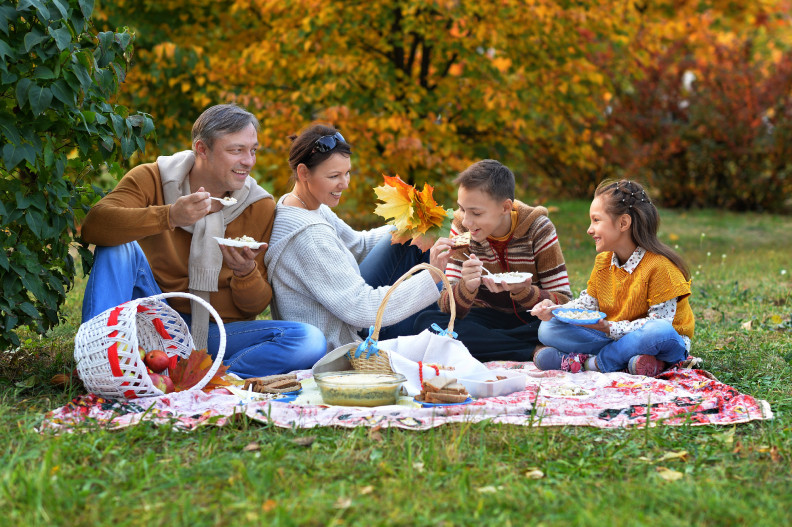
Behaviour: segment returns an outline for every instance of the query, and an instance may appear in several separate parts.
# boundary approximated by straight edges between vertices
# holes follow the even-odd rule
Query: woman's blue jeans
[[[271,375],[302,369],[308,369],[326,353],[327,345],[324,335],[316,328],[308,324],[287,321],[256,320],[224,323],[227,339],[223,362],[228,367],[228,371],[244,378]],[[161,293],[144,253],[136,241],[112,247],[97,246],[94,255],[94,264],[87,284],[83,305],[82,317],[84,322],[109,309],[128,301]],[[219,331],[216,323],[210,323],[208,341],[208,351],[214,358],[219,350]],[[179,313],[189,326],[191,319],[189,314]]]
[[[652,355],[662,361],[672,364],[684,360],[687,355],[685,344],[682,338],[667,320],[650,320],[637,330],[631,332],[616,340],[610,338],[600,331],[560,321],[556,317],[544,322],[539,327],[539,339],[542,344],[556,349],[562,354],[577,353],[596,355],[597,368],[603,372],[623,371],[632,357],[638,355]]]
[[[367,284],[374,288],[391,285],[414,266],[420,263],[430,263],[429,251],[422,251],[416,246],[404,244],[391,244],[391,236],[387,235],[380,240],[359,265],[361,275]],[[437,306],[430,306],[393,325],[381,328],[379,340],[391,339],[401,336],[411,335],[415,333],[413,328],[416,317],[425,311],[435,309]],[[369,328],[364,328],[358,334],[363,338],[368,337]]]

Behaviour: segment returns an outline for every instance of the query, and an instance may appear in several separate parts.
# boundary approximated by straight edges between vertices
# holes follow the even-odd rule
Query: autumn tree
[[[191,0],[103,0],[102,12],[107,24],[129,23],[138,34],[138,62],[124,91],[132,104],[144,106],[161,123],[159,148],[172,150],[188,146],[189,123],[208,105],[231,100],[244,104],[263,121],[258,178],[279,194],[287,191],[289,136],[315,120],[327,121],[339,127],[354,146],[353,165],[357,171],[343,204],[347,216],[369,220],[375,198],[371,189],[382,182],[381,174],[398,175],[410,183],[435,185],[439,202],[453,205],[450,177],[477,159],[495,157],[513,168],[520,179],[523,200],[561,192],[587,196],[607,168],[608,114],[619,96],[630,93],[643,67],[655,60],[675,41],[688,39],[697,47],[697,27],[704,25],[727,37],[740,34],[756,17],[783,14],[783,0],[744,4],[725,1],[662,0],[658,2],[530,0],[483,2],[476,0],[421,0],[328,2],[313,0]]]

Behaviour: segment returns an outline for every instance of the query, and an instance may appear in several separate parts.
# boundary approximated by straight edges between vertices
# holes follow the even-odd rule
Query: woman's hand
[[[440,237],[430,249],[430,264],[444,272],[445,270],[451,255],[451,250],[452,244],[449,238]]]
[[[592,329],[603,332],[605,335],[610,336],[610,323],[605,318],[598,320],[597,324],[590,324],[582,325],[580,326]]]
[[[550,299],[546,299],[534,305],[530,312],[531,315],[536,317],[543,321],[549,321],[552,317],[552,311],[560,306],[553,303]]]
[[[477,290],[481,284],[482,271],[483,263],[473,254],[471,254],[470,258],[463,262],[461,274],[461,280],[467,289],[467,290],[472,292]]]
[[[219,245],[223,258],[225,264],[233,271],[235,276],[240,277],[246,276],[256,268],[255,258],[267,250],[268,246],[265,242],[262,246],[254,250],[249,247],[236,248],[223,245]]]

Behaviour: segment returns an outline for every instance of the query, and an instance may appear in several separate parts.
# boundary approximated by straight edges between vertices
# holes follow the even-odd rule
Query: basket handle
[[[436,267],[426,263],[421,263],[410,269],[393,284],[386,293],[377,312],[375,321],[374,330],[371,336],[373,340],[378,340],[385,308],[391,295],[401,283],[414,274],[422,270],[436,270],[441,274],[444,287],[449,291],[450,313],[450,318],[448,326],[449,333],[453,331],[454,322],[456,315],[456,309],[453,291],[450,283],[444,272]]]
[[[214,319],[218,327],[220,340],[217,355],[212,365],[203,378],[189,390],[200,390],[208,384],[214,376],[222,364],[226,346],[226,334],[223,322],[216,310],[207,302],[201,298],[190,293],[180,292],[172,292],[170,293],[163,293],[150,297],[154,299],[163,299],[175,297],[187,298],[191,300],[195,300],[208,310]]]

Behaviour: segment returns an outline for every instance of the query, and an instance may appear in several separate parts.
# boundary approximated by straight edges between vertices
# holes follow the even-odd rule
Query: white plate
[[[248,247],[254,250],[267,244],[264,242],[245,242],[232,239],[228,239],[224,238],[214,237],[219,244],[234,247]]]
[[[490,278],[496,283],[501,283],[512,284],[521,283],[527,280],[532,277],[532,273],[522,272],[524,273],[511,272],[513,273],[505,273],[489,274],[481,275]]]

